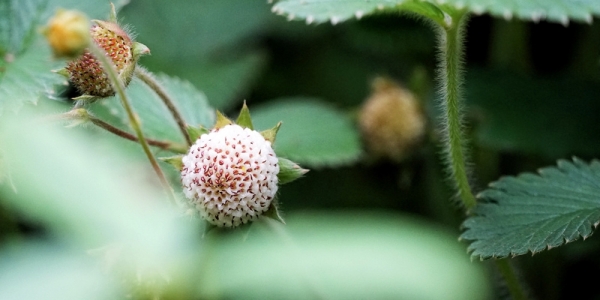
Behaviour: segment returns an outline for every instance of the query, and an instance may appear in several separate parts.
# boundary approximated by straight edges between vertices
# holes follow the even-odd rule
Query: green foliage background
[[[506,292],[494,279],[496,271],[485,262],[469,262],[468,245],[478,231],[469,229],[479,218],[462,224],[463,215],[453,202],[439,159],[438,111],[435,86],[436,44],[431,24],[391,10],[356,19],[350,11],[345,24],[309,24],[273,14],[265,0],[224,0],[182,1],[137,0],[116,3],[122,24],[130,24],[138,39],[153,52],[139,62],[157,75],[177,100],[189,124],[210,126],[215,119],[210,106],[234,117],[245,98],[258,130],[266,129],[283,120],[275,151],[312,170],[303,178],[280,188],[279,199],[294,245],[289,245],[268,234],[262,223],[244,242],[234,235],[222,243],[200,239],[202,227],[193,221],[169,223],[169,218],[155,211],[171,209],[153,205],[149,217],[136,213],[141,208],[122,204],[139,201],[161,202],[160,192],[140,193],[122,187],[113,179],[133,176],[131,184],[142,190],[156,184],[138,146],[89,126],[43,131],[22,121],[69,109],[74,93],[53,70],[65,63],[53,59],[38,30],[57,7],[81,9],[94,19],[108,16],[108,1],[27,0],[23,1],[0,0],[0,108],[2,133],[0,140],[0,233],[3,250],[0,271],[0,295],[29,295],[27,286],[54,278],[61,283],[80,277],[80,288],[69,288],[73,295],[65,296],[65,289],[56,289],[56,299],[80,299],[91,286],[106,292],[97,299],[109,299],[134,287],[144,297],[161,287],[159,275],[138,283],[133,279],[136,267],[123,267],[118,276],[106,276],[93,267],[97,262],[84,252],[120,240],[133,240],[131,250],[122,256],[124,261],[155,247],[142,263],[161,261],[155,267],[173,275],[175,284],[165,288],[168,297],[241,298],[268,294],[278,298],[313,297],[303,277],[322,276],[315,293],[338,299],[371,291],[377,281],[375,296],[403,295],[410,298],[445,299],[487,298],[489,283],[498,298]],[[573,155],[587,161],[600,156],[600,24],[570,23],[568,27],[558,23],[532,22],[532,12],[526,7],[508,8],[512,15],[526,20],[503,20],[507,8],[497,2],[471,18],[466,39],[466,111],[475,185],[479,191],[500,177],[533,171]],[[378,75],[389,76],[411,88],[419,96],[431,122],[425,143],[406,161],[399,163],[373,159],[362,150],[356,124],[357,111],[370,92],[370,81]],[[598,237],[591,236],[584,242],[570,244],[533,256],[521,256],[513,261],[530,284],[531,293],[541,299],[563,299],[577,291],[589,298],[600,296],[587,273],[600,271]],[[183,142],[173,121],[160,122],[167,110],[136,80],[128,90],[149,137]],[[559,8],[548,15],[549,21],[586,21],[600,9],[593,1],[582,1],[569,14]],[[96,115],[126,130],[127,123],[116,99],[107,99],[90,109]],[[484,198],[497,191],[501,202],[505,182],[523,183],[525,194],[531,181],[542,181],[543,174],[504,179],[482,194]],[[509,250],[495,248],[486,252],[476,251],[471,254],[483,257],[512,255]],[[564,244],[562,236],[533,249],[523,249],[516,255]],[[569,181],[552,177],[541,185],[539,192]],[[598,203],[597,185],[591,185],[587,203]],[[599,167],[579,162],[584,178]],[[454,290],[445,281],[456,276],[464,281]],[[582,230],[587,238],[595,221],[592,215]],[[504,211],[487,211],[488,205],[475,212],[496,216]],[[560,210],[549,213],[552,221],[563,217]],[[14,194],[14,190],[38,186],[27,193]],[[477,11],[477,1],[465,1],[466,6]],[[350,276],[358,270],[372,277]],[[177,172],[170,171],[173,183],[177,185]],[[414,289],[404,284],[418,278]],[[385,272],[373,272],[372,265],[380,266]],[[18,268],[20,277],[7,275]],[[46,165],[38,174],[31,168]],[[462,230],[464,241],[455,242]],[[34,273],[45,268],[56,272]],[[30,149],[44,149],[43,155]],[[548,208],[541,204],[532,210]]]

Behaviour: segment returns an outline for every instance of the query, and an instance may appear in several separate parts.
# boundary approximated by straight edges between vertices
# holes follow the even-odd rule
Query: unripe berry
[[[400,161],[410,154],[413,149],[421,140],[425,133],[426,127],[426,120],[419,102],[411,92],[387,78],[376,78],[373,83],[373,92],[361,109],[359,120],[360,129],[367,148],[373,155],[389,158],[396,161]]]
[[[59,10],[49,21],[48,26],[44,29],[44,33],[56,57],[72,57],[80,54],[88,45],[90,40],[89,21],[85,14],[77,11],[69,10]]]
[[[277,157],[269,141],[258,132],[235,124],[231,124],[213,129],[208,133],[201,136],[182,159],[181,179],[184,193],[200,213],[200,215],[210,223],[220,227],[235,227],[257,219],[268,210],[278,188],[278,174],[280,170]]]
[[[140,55],[149,53],[148,48],[141,44],[132,42],[128,34],[115,23],[103,21],[95,20],[90,30],[92,41],[104,50],[117,71],[119,79],[126,87],[131,80],[138,59]],[[66,70],[70,81],[84,96],[101,97],[106,97],[114,95],[115,91],[112,86],[108,76],[95,56],[87,49],[80,57],[67,65]]]

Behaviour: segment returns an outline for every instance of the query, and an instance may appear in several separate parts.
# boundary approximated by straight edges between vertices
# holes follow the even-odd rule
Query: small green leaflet
[[[572,161],[560,160],[557,167],[550,167],[539,170],[539,174],[524,173],[516,177],[505,177],[491,184],[489,188],[478,195],[480,202],[474,210],[472,215],[462,224],[466,231],[461,235],[461,239],[472,241],[469,247],[472,256],[484,259],[521,255],[528,252],[535,253],[556,247],[575,240],[581,237],[588,238],[600,222],[600,162],[595,160],[588,164],[576,158]]]

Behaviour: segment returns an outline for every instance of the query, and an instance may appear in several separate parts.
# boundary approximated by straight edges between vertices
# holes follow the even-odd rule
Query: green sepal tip
[[[203,225],[204,230],[202,235],[202,239],[203,238],[207,237],[208,234],[214,231],[219,231],[219,227],[215,225],[210,223],[207,221],[203,219],[202,221],[204,226]]]
[[[278,158],[278,162],[280,170],[277,176],[279,184],[285,184],[293,181],[301,177],[309,171],[308,169],[304,169],[294,162],[284,158]]]
[[[186,129],[188,136],[189,136],[191,141],[196,141],[201,135],[209,133],[209,132],[210,131],[202,126],[197,127],[189,125],[186,125]]]
[[[169,164],[173,166],[178,170],[181,171],[183,168],[183,164],[182,159],[184,155],[182,154],[180,155],[178,155],[166,157],[162,157],[158,158],[160,160]]]
[[[72,98],[74,100],[79,101],[83,101],[85,102],[95,100],[99,98],[100,97],[85,94],[80,96]]]
[[[111,8],[109,17],[109,21],[115,23],[117,23],[117,15],[115,5],[111,2],[110,4]]]
[[[279,210],[277,206],[277,201],[276,199],[272,201],[270,206],[268,210],[262,215],[269,218],[270,218],[279,222],[280,222],[285,225],[286,224],[282,216],[281,215]]]
[[[217,110],[216,113],[217,119],[215,124],[214,129],[219,129],[225,126],[233,124],[233,121],[232,121],[221,113],[221,112]]]
[[[250,112],[245,100],[244,101],[242,108],[236,121],[236,124],[240,125],[241,127],[248,128],[252,130],[254,130],[254,129],[251,118]]]
[[[132,46],[132,54],[135,59],[136,59],[143,55],[148,55],[150,54],[150,50],[147,46],[143,44],[138,42],[134,42]]]
[[[278,122],[273,128],[260,132],[260,133],[266,140],[271,142],[271,144],[274,144],[275,142],[276,136],[282,124],[282,122]]]
[[[66,68],[62,68],[58,70],[54,70],[51,72],[53,72],[62,76],[63,76],[68,79],[70,76],[68,70]]]

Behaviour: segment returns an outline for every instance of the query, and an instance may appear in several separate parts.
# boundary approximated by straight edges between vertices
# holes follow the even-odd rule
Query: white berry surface
[[[204,219],[213,224],[220,227],[234,227],[255,220],[263,213],[267,211],[278,189],[278,177],[279,169],[278,160],[270,143],[259,132],[236,125],[228,125],[203,135],[199,138],[182,159],[183,165],[181,176],[184,194],[196,208]]]

